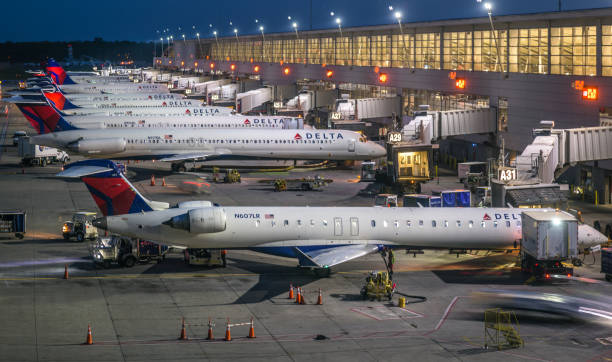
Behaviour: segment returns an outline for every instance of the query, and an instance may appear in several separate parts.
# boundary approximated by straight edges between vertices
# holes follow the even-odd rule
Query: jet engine
[[[85,139],[77,141],[69,145],[68,149],[74,152],[79,153],[93,154],[97,153],[106,154],[112,154],[121,152],[126,149],[126,140],[122,138],[103,138],[101,139]]]
[[[163,223],[173,228],[185,230],[191,233],[199,234],[202,233],[214,233],[224,231],[226,228],[226,222],[227,218],[223,209],[216,207],[204,207],[190,210],[186,213],[178,215]]]

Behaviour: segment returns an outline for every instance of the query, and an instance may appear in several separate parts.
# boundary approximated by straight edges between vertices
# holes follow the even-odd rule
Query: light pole
[[[182,34],[183,42],[184,40],[184,45],[186,45],[186,43],[185,34]]]
[[[500,59],[501,55],[499,46],[497,38],[497,34],[494,27],[492,19],[492,7],[491,3],[486,2],[484,5],[487,11],[491,29],[494,40],[495,45],[497,54],[496,59],[496,66],[499,65],[502,73],[503,71],[504,73],[504,68],[502,63]]]
[[[198,33],[200,32],[196,33],[196,36],[198,40],[199,49],[200,53],[199,55],[202,56],[202,51],[200,39],[200,34]]]
[[[294,28],[296,36],[296,39],[299,39],[298,32],[298,24],[295,22],[293,22],[292,27]]]
[[[221,50],[218,42],[217,31],[215,31],[217,30],[213,31],[213,34],[215,38],[217,47],[217,53],[219,57],[222,57],[221,52]]]
[[[262,35],[262,59],[265,63],[266,58],[265,57],[265,42],[264,29],[263,25],[259,27],[259,29]]]
[[[160,37],[161,45],[161,56],[162,58],[164,53],[163,48],[163,37]]]
[[[396,19],[398,23],[401,39],[402,37],[402,54],[403,62],[407,61],[406,60],[406,44],[402,26],[401,22],[402,14],[399,10],[394,13],[394,16]],[[389,9],[392,10],[392,6],[389,6]]]
[[[341,20],[340,18],[336,18],[335,20],[338,25],[338,26],[340,33],[340,37],[343,37],[342,33]]]
[[[238,55],[240,51],[239,48],[240,45],[238,35],[238,29],[236,28],[234,28],[234,33],[236,38],[237,44],[236,52],[236,56],[234,60],[236,60],[238,59]]]

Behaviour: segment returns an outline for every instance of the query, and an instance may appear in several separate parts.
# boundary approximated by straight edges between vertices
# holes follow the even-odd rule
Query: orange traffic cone
[[[300,300],[299,304],[306,304],[305,302],[304,295],[304,291],[300,289]]]
[[[226,332],[225,336],[225,340],[227,341],[231,341],[231,334],[229,320],[228,318]]]
[[[294,292],[292,284],[290,284],[289,291],[289,295],[288,299],[293,299],[294,297]]]
[[[248,338],[255,338],[254,325],[253,318],[251,318],[251,322],[249,331]]]
[[[150,186],[155,186],[155,177],[153,174],[151,177]]]
[[[300,304],[301,296],[301,288],[299,287],[297,287],[297,293],[295,301],[296,304]]]
[[[93,343],[92,333],[90,324],[88,324],[88,330],[86,340],[84,344],[88,345],[92,345]]]
[[[212,324],[210,319],[209,317],[208,328],[208,333],[207,340],[213,340],[213,333]]]
[[[317,301],[316,305],[317,303],[317,305],[321,305],[323,304],[322,299],[322,295],[320,287],[319,289],[319,293]]]
[[[183,317],[182,322],[182,327],[180,335],[179,340],[186,340],[188,339],[186,333],[185,322]]]
[[[68,268],[67,264],[65,264],[64,279],[69,279]]]
[[[165,177],[163,177],[162,180],[162,187],[166,187]]]

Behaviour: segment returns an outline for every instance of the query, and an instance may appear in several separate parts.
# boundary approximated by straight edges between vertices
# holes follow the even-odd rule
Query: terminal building
[[[555,129],[571,129],[612,125],[608,117],[612,115],[612,8],[503,16],[461,19],[307,31],[198,39],[176,41],[153,61],[159,68],[254,80],[270,85],[294,87],[296,94],[302,87],[338,90],[338,98],[396,97],[398,101],[397,118],[405,122],[424,104],[432,111],[495,109],[495,131],[489,134],[475,134],[444,138],[439,146],[444,155],[460,161],[484,161],[497,155],[503,139],[509,162],[513,162],[533,140],[533,130],[539,128],[541,120],[553,120]],[[573,161],[559,178],[582,192],[585,198],[598,203],[612,203],[612,164],[607,155],[612,154],[612,133],[604,133],[603,144],[598,144],[602,155]],[[275,92],[273,100],[280,101],[295,94]]]

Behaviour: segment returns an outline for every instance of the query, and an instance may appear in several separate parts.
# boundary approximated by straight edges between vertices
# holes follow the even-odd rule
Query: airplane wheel
[[[124,266],[129,268],[133,267],[136,263],[136,258],[132,256],[129,256],[124,259]]]

